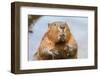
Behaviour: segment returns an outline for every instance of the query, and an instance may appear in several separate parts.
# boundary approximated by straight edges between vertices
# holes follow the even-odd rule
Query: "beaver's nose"
[[[61,25],[60,28],[63,29],[66,27],[63,25]]]

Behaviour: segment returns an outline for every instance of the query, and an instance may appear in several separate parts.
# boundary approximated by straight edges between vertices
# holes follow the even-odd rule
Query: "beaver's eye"
[[[53,25],[56,26],[56,24]]]

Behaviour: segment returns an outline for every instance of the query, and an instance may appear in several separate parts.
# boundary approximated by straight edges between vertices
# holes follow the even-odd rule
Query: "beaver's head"
[[[67,42],[70,36],[70,31],[67,23],[65,22],[57,21],[55,22],[49,23],[48,26],[48,30],[47,34],[49,39],[56,43],[63,42]]]

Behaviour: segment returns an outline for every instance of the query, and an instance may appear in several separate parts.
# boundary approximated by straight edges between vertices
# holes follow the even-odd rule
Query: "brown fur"
[[[59,22],[53,22],[48,24],[48,29],[43,38],[38,49],[38,50],[35,55],[37,59],[37,60],[41,60],[56,59],[64,59],[77,58],[77,44],[75,40],[70,31],[67,23],[58,21]],[[61,34],[64,33],[64,35],[65,35],[63,40],[65,40],[60,42],[59,38],[61,38],[60,35]],[[63,25],[64,26],[66,27],[63,29],[63,33],[62,31],[59,27]]]

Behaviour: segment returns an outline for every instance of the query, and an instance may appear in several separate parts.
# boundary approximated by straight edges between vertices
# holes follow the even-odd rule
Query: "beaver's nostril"
[[[60,28],[63,29],[66,27],[63,25],[61,25]]]

